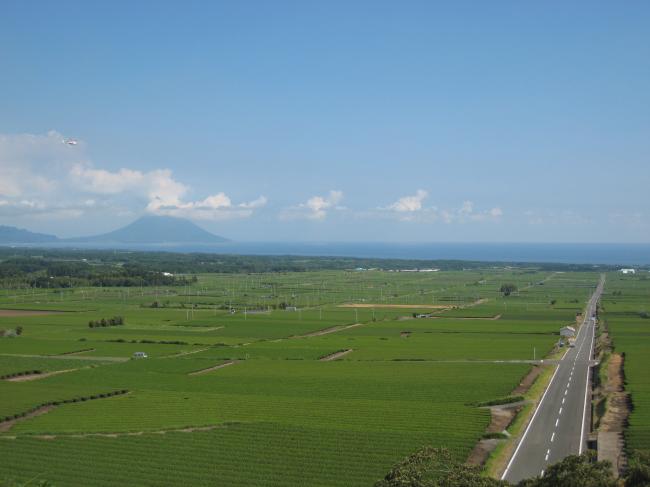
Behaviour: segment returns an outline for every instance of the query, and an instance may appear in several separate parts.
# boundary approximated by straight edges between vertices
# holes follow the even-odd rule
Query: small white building
[[[138,359],[144,358],[148,358],[148,355],[144,352],[134,352],[133,354],[133,358]]]
[[[574,327],[569,326],[565,326],[560,329],[560,336],[570,338],[575,337],[576,333],[576,331]]]
[[[630,274],[634,275],[636,271],[632,268],[623,268],[618,272],[621,272],[623,274]]]

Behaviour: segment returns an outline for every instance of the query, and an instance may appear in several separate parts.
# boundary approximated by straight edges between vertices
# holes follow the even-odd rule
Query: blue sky
[[[148,213],[188,217],[210,230],[236,240],[415,241],[650,242],[650,35],[650,3],[645,1],[449,2],[104,2],[31,2],[3,1],[0,35],[0,222],[69,237],[107,231]],[[63,144],[72,137],[78,145]]]

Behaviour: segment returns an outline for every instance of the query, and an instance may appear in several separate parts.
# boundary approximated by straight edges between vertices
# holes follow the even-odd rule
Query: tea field
[[[650,452],[650,376],[648,372],[650,368],[650,275],[646,272],[636,276],[610,273],[602,301],[603,314],[613,341],[615,351],[624,354],[625,389],[631,394],[632,408],[626,433],[626,445],[629,451],[640,450]]]
[[[573,323],[599,280],[596,272],[546,272],[531,268],[486,267],[463,271],[395,272],[384,270],[328,271],[250,274],[199,274],[191,285],[162,287],[35,289],[2,289],[0,293],[0,329],[21,331],[0,339],[0,376],[23,373],[23,380],[0,380],[0,479],[47,479],[59,486],[168,485],[368,486],[384,475],[394,463],[425,445],[448,447],[459,460],[465,460],[490,421],[489,411],[476,404],[509,395],[529,371],[532,358],[542,358],[554,350],[560,326]],[[500,290],[503,283],[515,284],[517,290],[506,297]],[[113,317],[121,317],[125,324],[108,326]],[[134,352],[144,352],[148,358],[134,359]],[[89,326],[104,319],[106,326]]]

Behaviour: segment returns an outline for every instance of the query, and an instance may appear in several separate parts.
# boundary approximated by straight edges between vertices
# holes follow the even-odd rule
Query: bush
[[[587,487],[616,487],[617,483],[613,475],[611,463],[603,461],[596,461],[596,453],[590,450],[581,455],[572,455],[567,457],[560,462],[552,465],[545,472],[544,477],[537,477],[525,480],[518,484],[519,487],[572,487],[576,486]]]
[[[508,296],[517,291],[518,289],[516,285],[512,283],[508,283],[506,284],[502,284],[500,288],[500,292],[503,293],[504,296]]]
[[[506,482],[501,481],[482,476],[480,467],[467,466],[456,461],[448,450],[429,447],[425,447],[394,466],[384,478],[376,483],[374,487],[450,487],[454,486],[463,487],[485,487],[508,486]]]

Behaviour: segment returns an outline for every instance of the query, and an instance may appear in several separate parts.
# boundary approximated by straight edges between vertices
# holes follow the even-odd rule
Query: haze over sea
[[[300,242],[230,242],[216,245],[121,245],[111,244],[90,246],[75,244],[74,248],[113,248],[137,250],[163,250],[177,252],[198,252],[232,254],[259,255],[338,256],[345,257],[417,259],[429,260],[466,260],[470,261],[560,263],[626,265],[650,265],[650,244],[577,243],[386,243]],[[69,247],[73,245],[60,245],[52,244],[54,248]]]

